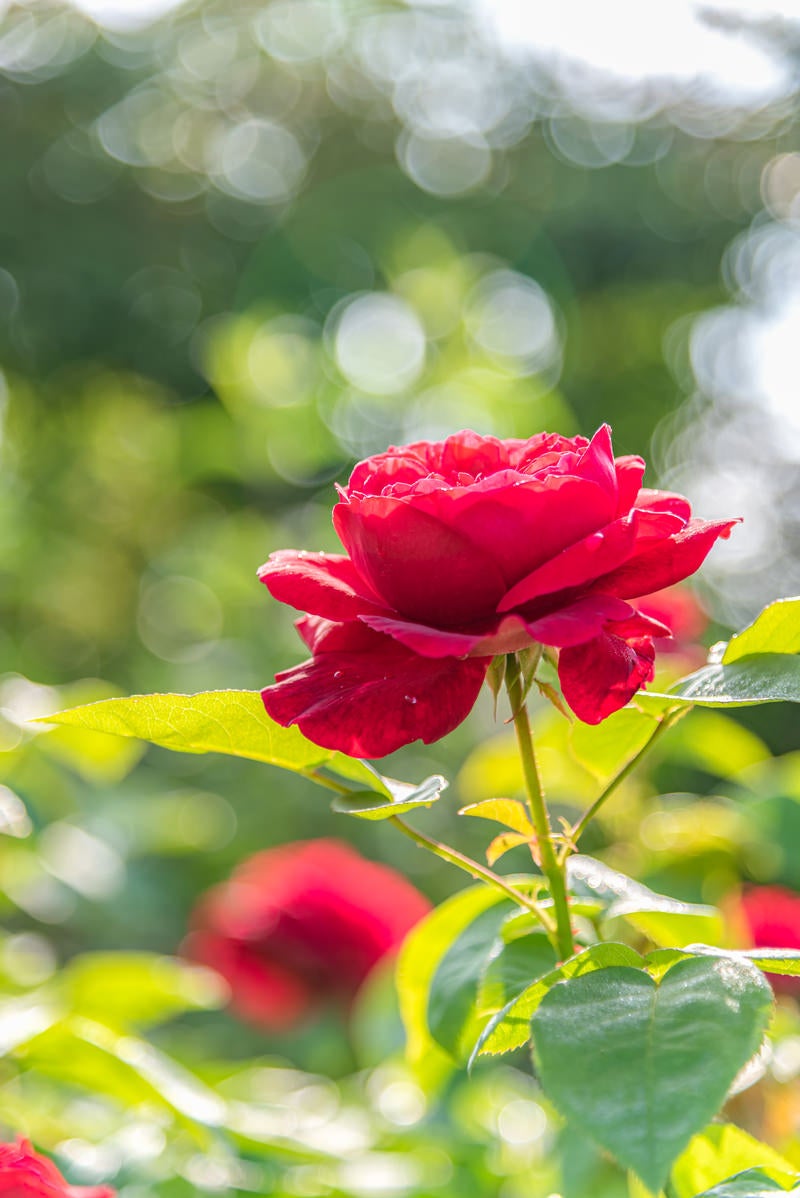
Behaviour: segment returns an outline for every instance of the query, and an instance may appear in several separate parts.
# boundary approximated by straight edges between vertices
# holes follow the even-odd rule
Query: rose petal
[[[577,717],[588,724],[596,724],[624,706],[636,692],[653,677],[654,646],[649,638],[634,639],[628,642],[613,634],[604,633],[589,642],[560,650],[558,672],[565,700]]]
[[[610,622],[607,626],[607,631],[623,638],[627,639],[645,636],[660,638],[671,637],[672,632],[668,625],[657,619],[632,609],[633,614],[625,620]]]
[[[415,496],[413,502],[448,528],[456,530],[484,557],[494,561],[506,582],[505,590],[570,545],[614,520],[617,504],[617,486],[608,428],[603,426],[586,449],[554,458],[554,467],[499,487],[496,479],[489,478],[471,487],[457,490],[438,489],[428,494]]]
[[[283,550],[272,554],[267,562],[258,570],[258,575],[275,599],[302,611],[334,620],[354,619],[360,612],[385,611],[386,607],[358,574],[348,556]]]
[[[453,658],[433,659],[420,656],[388,637],[376,633],[359,622],[340,625],[337,634],[343,641],[351,633],[354,649],[336,648],[276,676],[276,684],[261,692],[268,715],[284,726],[295,724],[314,743],[358,757],[381,757],[419,738],[428,744],[443,737],[465,719],[475,702],[491,659],[474,657],[464,661]]]
[[[691,520],[683,530],[668,538],[643,547],[641,552],[634,555],[621,566],[598,580],[594,585],[597,590],[624,598],[635,598],[666,587],[680,581],[696,571],[702,563],[718,538],[727,538],[739,519],[725,521]]]
[[[597,531],[568,547],[520,581],[499,602],[498,611],[509,611],[542,596],[589,583],[624,562],[634,549],[637,533],[637,516],[630,514]]]
[[[409,618],[446,626],[474,620],[494,612],[497,602],[507,588],[501,572],[491,557],[455,528],[443,523],[413,502],[387,497],[368,497],[337,504],[333,512],[334,525],[358,572],[392,609]]]
[[[360,618],[369,628],[389,636],[416,653],[429,658],[458,657],[487,657],[502,653],[514,652],[531,645],[533,641],[522,620],[514,615],[495,620],[485,630],[469,633],[462,633],[434,628],[427,625],[376,615],[367,615]]]
[[[615,458],[615,466],[618,488],[618,498],[617,515],[622,516],[628,513],[634,505],[641,486],[641,482],[646,468],[644,460],[637,455],[625,455]]]
[[[596,594],[582,598],[561,610],[532,621],[526,621],[526,627],[532,638],[540,643],[561,648],[580,644],[595,639],[608,623],[625,621],[636,614],[630,605],[612,596]]]
[[[635,499],[634,506],[639,509],[671,512],[685,521],[691,519],[691,507],[687,498],[680,494],[661,490],[642,488]]]

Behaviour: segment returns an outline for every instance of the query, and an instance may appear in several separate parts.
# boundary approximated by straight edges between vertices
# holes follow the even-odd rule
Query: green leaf
[[[550,989],[563,980],[613,966],[642,967],[642,957],[627,945],[609,942],[594,945],[582,951],[536,981],[508,1003],[491,1019],[479,1038],[470,1058],[470,1066],[478,1057],[489,1054],[501,1054],[524,1046],[530,1040],[530,1021],[532,1015]]]
[[[566,980],[546,993],[532,1019],[534,1057],[545,1093],[564,1114],[611,1152],[624,1166],[633,1169],[650,1189],[658,1191],[664,1184],[671,1165],[693,1135],[715,1115],[737,1073],[759,1047],[771,1010],[772,994],[764,978],[749,962],[697,959],[677,962],[658,983],[641,969],[613,967]]]
[[[656,895],[652,905],[648,905],[648,899],[626,903],[621,901],[610,908],[606,918],[622,918],[648,938],[652,943],[665,948],[678,947],[700,935],[707,940],[721,942],[725,934],[724,920],[720,911],[714,907],[700,904],[688,904]]]
[[[497,954],[490,961],[485,971],[478,996],[478,1007],[481,1013],[493,1013],[506,1005],[526,989],[536,980],[551,972],[557,963],[557,957],[548,936],[542,932],[535,932],[504,943]]]
[[[604,922],[620,917],[661,947],[677,947],[697,938],[720,943],[724,934],[724,924],[721,913],[712,906],[684,903],[654,891],[599,861],[578,853],[568,861],[568,877],[570,893],[582,898],[595,897],[602,906]]]
[[[437,774],[428,778],[417,786],[401,783],[391,779],[381,779],[396,797],[387,803],[383,797],[373,792],[358,791],[345,795],[336,795],[331,804],[331,808],[335,812],[369,820],[382,820],[405,814],[416,809],[430,807],[439,797],[448,784],[444,778]]]
[[[781,701],[800,702],[800,656],[775,653],[760,653],[737,660],[729,665],[717,664],[709,665],[690,675],[665,694],[640,691],[635,700],[648,708],[660,709],[670,705],[688,703],[712,707],[742,706]]]
[[[440,961],[432,978],[428,995],[427,1022],[433,1038],[458,1061],[467,1055],[484,1022],[477,1014],[478,991],[485,971],[491,959],[501,949],[500,931],[504,922],[521,909],[516,904],[500,896],[500,901],[485,909],[470,922],[449,946]]]
[[[800,654],[800,597],[790,597],[777,600],[765,607],[752,623],[739,633],[732,636],[722,656],[722,663],[726,665],[751,655],[765,653]]]
[[[516,847],[531,843],[531,835],[522,834],[517,832],[500,833],[491,841],[486,850],[487,863],[492,866],[507,852]]]
[[[523,803],[517,800],[501,798],[477,802],[464,807],[459,810],[459,815],[466,815],[495,821],[502,824],[526,837],[534,835],[534,829]]]
[[[694,1137],[674,1165],[670,1179],[670,1184],[676,1198],[694,1198],[699,1193],[747,1170],[757,1169],[775,1179],[789,1179],[794,1171],[791,1164],[771,1148],[732,1124],[713,1124]]]
[[[327,769],[370,790],[392,798],[391,793],[370,766],[340,753],[321,748],[305,738],[295,727],[283,728],[270,719],[266,712],[259,692],[227,690],[188,695],[178,694],[157,694],[105,700],[48,716],[41,722],[70,726],[113,735],[140,739],[177,751],[191,753],[218,752],[260,761],[312,777],[317,770]]]
[[[701,943],[691,943],[678,949],[675,953],[675,959],[694,957],[711,957],[750,962],[765,972],[787,976],[800,976],[800,950],[764,948],[741,950],[728,949]]]
[[[419,1064],[429,1053],[438,1051],[428,1026],[428,1001],[431,984],[440,962],[461,932],[487,910],[508,901],[503,895],[481,883],[461,891],[440,905],[416,926],[406,938],[399,955],[397,967],[398,997],[407,1040],[407,1056],[412,1063]]]
[[[713,709],[696,710],[691,719],[681,720],[670,732],[668,750],[670,761],[686,762],[707,772],[725,778],[734,778],[746,769],[770,758],[769,749],[762,740],[731,717]]]
[[[726,1180],[699,1195],[698,1198],[768,1198],[777,1193],[783,1194],[787,1193],[796,1194],[800,1193],[800,1187],[791,1188],[793,1182],[787,1178],[788,1186],[781,1184],[759,1169],[750,1169]]]
[[[492,694],[494,702],[494,714],[495,720],[497,715],[497,703],[504,684],[505,679],[507,658],[505,654],[500,654],[493,657],[486,675],[486,680]]]
[[[595,726],[577,722],[570,727],[569,742],[572,753],[582,766],[590,772],[601,785],[606,785],[632,757],[644,747],[655,731],[656,723],[654,716],[634,707],[625,707]]]
[[[73,1012],[116,1027],[143,1026],[164,1021],[186,1011],[210,1009],[221,1005],[226,995],[224,983],[210,970],[176,959],[148,953],[127,953],[97,952],[74,957],[56,979],[57,993]]]
[[[112,1097],[129,1107],[156,1102],[189,1125],[222,1126],[227,1114],[226,1103],[194,1075],[168,1056],[145,1041],[129,1034],[120,1035],[105,1025],[82,1017],[74,1016],[54,1026],[33,1041],[21,1060],[23,1065],[68,1084]]]

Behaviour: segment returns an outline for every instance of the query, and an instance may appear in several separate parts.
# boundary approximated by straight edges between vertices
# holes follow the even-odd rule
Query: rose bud
[[[542,433],[525,440],[501,440],[465,430],[439,442],[421,442],[388,450],[357,464],[333,511],[333,523],[346,554],[278,551],[259,572],[273,597],[306,613],[296,626],[312,658],[284,672],[262,692],[266,710],[280,725],[295,725],[315,743],[359,757],[380,757],[418,738],[429,744],[454,729],[471,711],[493,656],[540,644],[559,650],[559,677],[566,702],[579,719],[594,725],[626,704],[654,676],[654,638],[669,635],[670,629],[630,601],[678,582],[697,570],[718,537],[727,537],[736,521],[693,520],[688,500],[677,494],[640,488],[645,465],[639,456],[613,457],[609,427],[603,425],[591,440]]]
[[[238,866],[231,877],[202,897],[192,917],[192,930],[183,949],[187,956],[220,972],[230,987],[232,1008],[242,1018],[267,1030],[281,1030],[299,1023],[326,1002],[349,1004],[372,968],[388,954],[398,949],[407,932],[430,910],[430,903],[402,876],[389,867],[366,860],[345,842],[322,839],[289,844],[255,854]]]
[[[5,1195],[9,1198],[114,1198],[116,1191],[106,1186],[75,1186],[68,1184],[53,1162],[46,1157],[36,1153],[27,1139],[18,1138],[15,1144],[0,1144],[0,1195]]]

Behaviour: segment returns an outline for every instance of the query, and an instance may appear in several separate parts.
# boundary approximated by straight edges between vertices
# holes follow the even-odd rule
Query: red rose
[[[734,914],[734,919],[743,924],[743,929],[751,947],[758,948],[782,948],[795,950],[800,949],[800,895],[781,886],[754,886],[746,889]],[[797,995],[800,991],[800,978],[783,975],[767,974],[775,991]]]
[[[51,1160],[35,1152],[27,1140],[20,1138],[13,1144],[0,1144],[0,1194],[10,1198],[114,1198],[115,1190],[106,1186],[85,1187],[69,1185]]]
[[[613,458],[609,427],[603,426],[591,440],[542,433],[527,440],[504,440],[461,431],[442,442],[422,442],[386,451],[357,465],[333,512],[333,524],[348,555],[285,551],[274,554],[259,573],[273,596],[307,613],[297,626],[313,657],[283,674],[262,693],[267,711],[281,725],[295,724],[316,743],[359,757],[380,757],[418,738],[430,744],[456,727],[472,709],[492,656],[539,643],[560,649],[559,673],[565,699],[580,720],[595,724],[624,705],[653,676],[653,637],[670,633],[660,622],[642,614],[628,601],[683,579],[697,569],[718,537],[728,535],[734,522],[692,520],[688,501],[680,495],[640,488],[645,463],[638,457]]]
[[[430,910],[430,903],[403,877],[390,868],[364,859],[346,843],[323,839],[280,846],[257,854],[240,865],[229,880],[211,890],[198,904],[185,950],[189,956],[217,970],[229,983],[233,1008],[246,1020],[269,1029],[281,1029],[297,1023],[324,1000],[350,1001],[372,968],[400,944],[408,931]]]
[[[637,599],[637,607],[640,613],[658,620],[671,629],[673,637],[658,647],[664,651],[680,653],[695,650],[697,641],[707,627],[708,618],[693,592],[687,587],[678,585],[666,588]]]

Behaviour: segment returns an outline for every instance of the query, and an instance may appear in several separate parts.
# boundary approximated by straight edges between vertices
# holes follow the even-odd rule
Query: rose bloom
[[[739,924],[751,948],[783,948],[795,950],[800,949],[800,895],[782,886],[751,886],[745,890],[733,915],[734,922]],[[800,995],[800,978],[784,975],[767,974],[775,992]]]
[[[613,457],[609,427],[603,426],[591,440],[542,433],[525,440],[500,440],[465,430],[439,442],[421,442],[387,451],[357,464],[333,511],[333,524],[347,554],[275,552],[259,574],[273,596],[307,614],[296,625],[313,657],[282,674],[262,693],[267,713],[281,725],[295,724],[314,742],[359,757],[380,757],[418,738],[429,744],[454,729],[471,711],[493,656],[539,643],[559,650],[559,675],[565,701],[580,719],[593,725],[626,704],[653,675],[653,636],[669,635],[669,627],[638,610],[630,601],[673,584],[696,571],[718,537],[727,537],[735,520],[710,522],[691,518],[690,503],[681,495],[640,488],[645,465],[639,456]]]
[[[86,1187],[69,1185],[51,1160],[36,1153],[26,1139],[18,1138],[15,1144],[0,1144],[0,1194],[10,1198],[114,1198],[115,1192],[112,1188],[101,1186]]]
[[[393,869],[367,860],[344,842],[321,839],[285,845],[258,853],[241,864],[229,880],[212,889],[200,901],[192,919],[192,930],[183,949],[188,956],[218,971],[229,984],[233,1009],[244,1019],[271,1031],[294,1026],[326,1000],[349,1003],[375,964],[398,948],[408,931],[430,910],[430,902]]]

